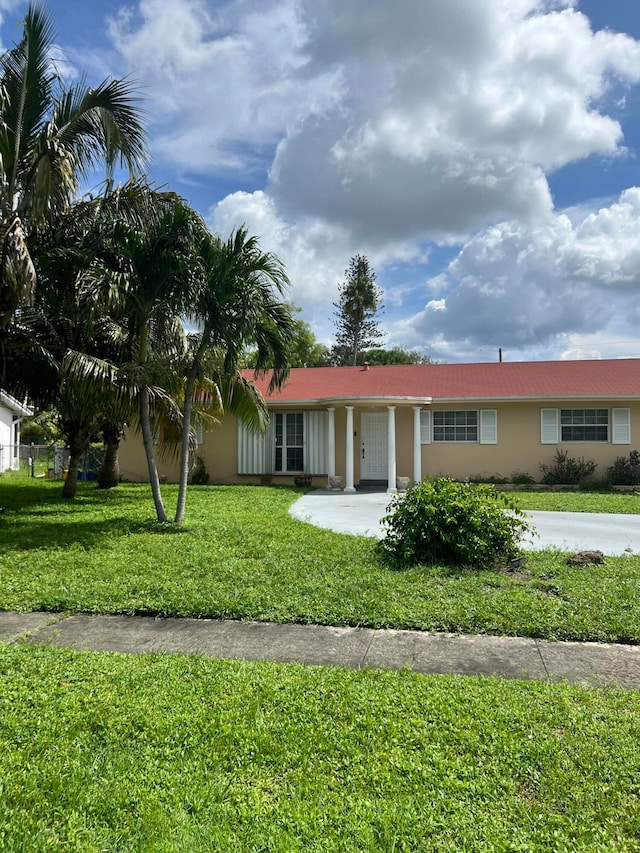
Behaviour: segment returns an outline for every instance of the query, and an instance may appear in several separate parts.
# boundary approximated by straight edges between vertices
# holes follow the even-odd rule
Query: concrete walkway
[[[523,542],[523,548],[529,550],[551,548],[573,552],[583,550],[600,550],[606,555],[640,554],[640,515],[633,515],[528,511],[527,515],[535,528],[535,534]],[[306,494],[292,505],[290,512],[293,517],[319,527],[326,528],[337,532],[381,538],[382,534],[381,519],[386,513],[392,496],[385,493],[361,493],[349,494],[319,490]]]
[[[588,685],[609,684],[624,688],[640,688],[640,647],[591,643],[569,643],[520,638],[434,634],[416,631],[377,630],[364,628],[341,628],[313,625],[140,617],[0,612],[0,642],[55,646],[75,649],[132,653],[182,653],[229,659],[270,661],[356,668],[410,669],[418,673],[480,675],[555,681],[563,679]]]

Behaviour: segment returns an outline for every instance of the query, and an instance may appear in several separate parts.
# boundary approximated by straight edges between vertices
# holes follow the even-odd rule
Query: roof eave
[[[354,405],[379,405],[385,403],[406,403],[412,405],[429,405],[432,401],[432,397],[416,397],[403,395],[395,396],[382,395],[378,396],[354,397],[353,396],[316,398],[307,398],[287,400],[265,398],[268,407],[283,406],[319,405],[330,406],[335,404]]]
[[[21,403],[5,391],[0,390],[0,403],[13,412],[24,417],[29,417],[33,415],[33,410],[27,406]]]

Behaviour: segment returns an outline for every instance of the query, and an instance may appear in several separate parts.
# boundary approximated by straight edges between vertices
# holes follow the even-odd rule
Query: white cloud
[[[386,276],[396,262],[411,261],[422,289],[422,311],[413,317],[400,317],[410,299],[412,286],[406,279],[386,299],[392,341],[411,347],[427,346],[442,359],[472,357],[505,346],[541,358],[550,346],[577,353],[585,336],[590,353],[599,351],[594,338],[608,331],[623,340],[638,311],[631,297],[639,283],[639,191],[634,189],[594,210],[587,204],[556,215],[546,177],[557,168],[591,156],[618,158],[627,156],[618,113],[627,89],[640,83],[640,41],[608,31],[594,32],[574,0],[448,0],[444,2],[329,0],[142,0],[110,22],[111,39],[154,104],[153,145],[157,156],[178,166],[185,178],[251,173],[258,193],[234,192],[211,209],[212,226],[224,233],[243,222],[284,260],[292,281],[292,295],[322,337],[329,335],[331,307],[350,256],[366,252],[388,292]],[[431,242],[462,247],[446,273],[418,266]]]
[[[142,79],[156,110],[155,151],[188,172],[205,174],[228,168],[263,168],[274,156],[267,188],[282,216],[320,218],[340,224],[357,240],[370,238],[392,244],[401,239],[458,238],[491,222],[513,217],[536,222],[553,209],[545,172],[594,153],[613,155],[621,151],[621,125],[606,113],[606,99],[613,79],[629,85],[640,81],[640,44],[626,35],[591,31],[588,19],[566,2],[549,3],[542,0],[449,0],[445,3],[416,3],[412,0],[373,4],[367,0],[225,0],[214,5],[201,0],[143,0],[111,21],[110,34],[116,46]]]
[[[209,224],[213,231],[226,237],[235,228],[244,225],[259,238],[263,250],[273,252],[284,262],[291,283],[290,300],[305,310],[305,316],[321,339],[328,343],[333,334],[332,305],[338,298],[338,286],[344,279],[344,273],[350,257],[359,252],[366,253],[374,270],[378,272],[378,282],[384,290],[384,279],[379,270],[383,265],[414,260],[422,261],[426,257],[421,248],[399,242],[393,249],[382,252],[374,243],[355,246],[341,227],[320,219],[300,219],[294,224],[283,219],[279,214],[274,200],[259,190],[253,193],[237,192],[228,196],[211,210],[208,217]],[[398,294],[394,291],[390,296],[392,304]]]
[[[333,80],[323,78],[304,80],[297,74],[303,62],[304,29],[296,12],[294,0],[235,0],[214,5],[200,0],[141,0],[134,11],[128,6],[110,21],[109,32],[115,45],[143,82],[149,98],[153,100],[156,137],[155,151],[188,171],[204,174],[221,169],[251,166],[265,145],[273,147],[291,123],[299,118],[303,102],[305,112],[323,108],[335,98]]]
[[[581,220],[574,223],[563,213],[553,216],[543,225],[531,227],[514,221],[504,222],[480,232],[467,242],[448,268],[448,291],[441,299],[427,299],[424,309],[412,318],[403,320],[392,331],[392,337],[403,334],[410,346],[420,341],[434,341],[436,349],[444,353],[451,344],[490,350],[502,346],[526,352],[560,347],[565,358],[576,353],[585,339],[586,352],[598,353],[597,340],[634,340],[637,336],[639,313],[637,295],[640,285],[640,188],[629,188],[610,206],[585,214]]]

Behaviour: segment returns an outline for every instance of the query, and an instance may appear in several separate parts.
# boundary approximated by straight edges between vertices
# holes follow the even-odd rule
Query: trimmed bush
[[[516,485],[530,485],[535,483],[535,479],[527,472],[514,471],[511,476],[511,482]]]
[[[531,527],[524,521],[524,515],[510,498],[488,486],[476,486],[446,478],[436,478],[416,485],[392,500],[389,514],[381,521],[387,533],[380,543],[381,551],[390,561],[399,566],[422,564],[444,564],[482,569],[508,563],[520,553],[519,539]]]
[[[617,457],[613,465],[608,468],[608,478],[610,483],[614,485],[640,485],[640,453],[636,450],[632,450],[628,457]]]
[[[468,478],[468,482],[475,484],[480,484],[484,483],[501,485],[509,483],[509,478],[502,475],[502,474],[497,473],[492,475],[480,474],[476,474],[472,475]]]
[[[591,460],[587,460],[583,457],[577,459],[568,456],[568,452],[558,449],[550,466],[540,463],[540,469],[543,473],[542,482],[547,485],[580,485],[592,478],[597,468],[597,464]]]
[[[201,456],[197,456],[195,465],[191,477],[191,485],[208,485],[210,480],[210,476],[206,469],[204,461]]]

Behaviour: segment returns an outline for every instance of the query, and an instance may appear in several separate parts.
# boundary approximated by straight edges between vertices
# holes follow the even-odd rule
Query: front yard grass
[[[640,488],[636,491],[628,492],[551,491],[537,491],[509,492],[510,495],[521,508],[531,510],[600,513],[631,514],[640,514]]]
[[[289,517],[288,508],[297,497],[295,490],[252,487],[197,487],[190,490],[186,528],[162,528],[150,520],[153,512],[147,485],[123,485],[109,492],[99,492],[93,484],[81,484],[75,503],[60,502],[60,484],[37,481],[0,481],[0,503],[6,510],[0,518],[0,609],[133,613],[400,628],[582,640],[640,642],[640,556],[608,558],[604,566],[568,567],[565,554],[549,552],[530,553],[523,573],[457,570],[439,566],[423,566],[400,572],[391,570],[378,558],[375,541],[319,530]],[[175,501],[177,488],[163,487],[168,503]]]
[[[639,850],[640,838],[640,692],[497,679],[417,675],[407,672],[358,671],[289,665],[212,661],[197,657],[100,654],[0,645],[0,848],[17,853],[111,851],[178,853],[185,851],[352,851],[445,853],[570,851],[574,853],[621,853]]]

